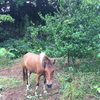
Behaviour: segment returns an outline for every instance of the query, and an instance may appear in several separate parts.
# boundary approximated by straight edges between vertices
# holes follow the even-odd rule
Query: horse
[[[27,86],[27,90],[29,90],[30,82],[29,83],[29,78],[31,74],[31,73],[35,73],[37,74],[36,79],[36,91],[38,91],[37,90],[39,86],[39,81],[41,76],[44,76],[44,84],[43,89],[45,94],[47,94],[47,92],[45,86],[48,86],[46,87],[51,88],[52,86],[52,81],[54,70],[54,66],[53,66],[55,62],[55,60],[51,61],[53,60],[49,60],[51,59],[46,55],[44,54],[46,53],[41,53],[38,55],[34,53],[27,53],[23,56],[22,61],[23,76],[23,81],[26,81]],[[37,92],[34,92],[36,93],[37,95]]]

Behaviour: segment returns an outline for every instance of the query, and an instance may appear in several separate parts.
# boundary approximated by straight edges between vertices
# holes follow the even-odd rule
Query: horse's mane
[[[52,64],[51,61],[47,55],[46,56],[44,52],[43,51],[40,55],[40,61],[42,66],[45,67],[45,65],[44,61],[45,61],[49,62],[47,63],[49,68]]]
[[[43,58],[46,56],[44,52],[40,53],[40,62],[42,63],[43,62]]]

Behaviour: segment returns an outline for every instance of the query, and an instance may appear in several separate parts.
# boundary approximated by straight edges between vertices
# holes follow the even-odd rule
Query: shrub
[[[22,56],[21,55],[26,53],[27,51],[28,53],[29,45],[28,41],[27,43],[24,41],[20,39],[21,40],[12,39],[10,39],[1,44],[1,47],[3,47],[7,49],[7,50],[11,52],[7,53],[10,54],[7,56],[11,56],[13,53],[15,56],[16,57]],[[12,53],[12,54],[11,55],[11,53]]]
[[[98,14],[98,9],[95,5],[94,3],[89,5],[88,4],[87,2],[85,3],[81,1],[79,3],[77,0],[73,2],[73,0],[67,1],[63,0],[59,0],[59,8],[58,12],[54,14],[54,16],[49,15],[51,14],[46,14],[44,17],[40,12],[39,14],[42,20],[45,21],[45,25],[39,25],[36,27],[33,23],[31,27],[27,27],[27,31],[32,43],[33,44],[34,44],[35,49],[41,51],[40,48],[48,54],[49,56],[54,57],[68,56],[68,58],[70,58],[74,60],[76,57],[81,58],[91,57],[91,59],[94,55],[98,55],[96,53],[98,51],[99,37],[99,29],[100,19],[99,15],[96,15],[97,12]],[[95,50],[96,52],[94,52]],[[26,37],[27,39],[27,36]]]

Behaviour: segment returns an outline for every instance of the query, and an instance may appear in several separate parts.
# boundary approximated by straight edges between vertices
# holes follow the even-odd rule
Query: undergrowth
[[[79,64],[77,65],[71,65],[73,66],[63,68],[63,70],[58,73],[57,76],[58,77],[61,84],[60,95],[61,95],[60,99],[63,100],[83,100],[88,98],[89,100],[90,98],[90,97],[94,99],[95,100],[99,100],[100,98],[100,94],[99,96],[100,90],[100,72],[98,64],[93,62],[83,62],[85,63],[80,63],[80,66]]]
[[[4,57],[0,57],[0,69],[10,67],[8,66],[12,66],[16,64],[17,63],[21,63],[21,59],[20,58],[16,59],[11,59]]]

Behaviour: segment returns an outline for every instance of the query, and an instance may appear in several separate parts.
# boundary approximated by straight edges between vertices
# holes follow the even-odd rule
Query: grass
[[[16,87],[20,84],[23,84],[23,81],[21,77],[20,76],[15,78],[11,77],[4,76],[6,77],[1,76],[0,79],[0,86],[6,89],[10,89]],[[34,74],[32,74],[30,78],[30,82],[32,85],[35,81],[35,79],[36,75]]]
[[[6,90],[12,88],[17,87],[18,84],[22,84],[23,83],[21,77],[13,78],[14,77],[4,76],[0,76],[0,87],[1,87],[0,91],[2,92],[2,90]],[[20,59],[13,60],[12,58],[12,60],[4,57],[1,58],[0,56],[0,69],[8,68],[9,67],[13,66],[13,64],[16,64],[20,62]]]
[[[57,71],[56,78],[59,80],[60,84],[59,96],[60,100],[80,100],[89,99],[90,97],[95,100],[99,100],[100,98],[99,94],[100,90],[100,73],[99,64],[96,62],[83,62],[79,63],[75,65],[75,64],[68,67],[68,66],[63,67],[63,69],[58,72]],[[0,92],[1,92],[8,89],[13,88],[18,86],[18,84],[22,84],[23,83],[21,77],[14,78],[10,77],[0,77]],[[14,61],[14,64],[19,62],[21,60],[8,60],[8,62],[4,62],[8,59],[1,59],[0,57],[0,69],[3,68],[4,68],[10,65],[11,67],[13,64]],[[38,94],[38,97],[27,95],[27,98],[30,99],[34,100],[38,98],[42,99],[47,98],[47,97],[40,94],[39,96]],[[30,78],[31,85],[32,84],[35,82],[36,78],[36,74],[32,74]]]
[[[16,80],[16,78],[6,77],[0,77],[0,86],[5,89],[3,89],[3,90],[7,89],[5,90],[10,89],[16,87],[17,87],[18,84],[22,84],[23,83],[21,79],[20,78],[19,76]]]
[[[78,65],[78,68],[73,67],[75,66],[66,67],[61,71],[57,74],[57,76],[61,83],[61,87],[60,92],[61,96],[60,99],[63,100],[81,100],[92,97],[93,98],[95,99],[93,100],[97,100],[100,99],[99,95],[98,94],[98,90],[100,90],[100,73],[98,64],[91,63],[87,63],[88,62],[84,63],[80,63],[82,64]],[[95,64],[95,68],[94,67]],[[95,88],[96,87],[98,88]]]
[[[9,59],[5,57],[0,57],[0,69],[5,68],[10,66],[14,66],[12,65],[20,62],[21,62],[21,59],[20,58],[16,59]]]

